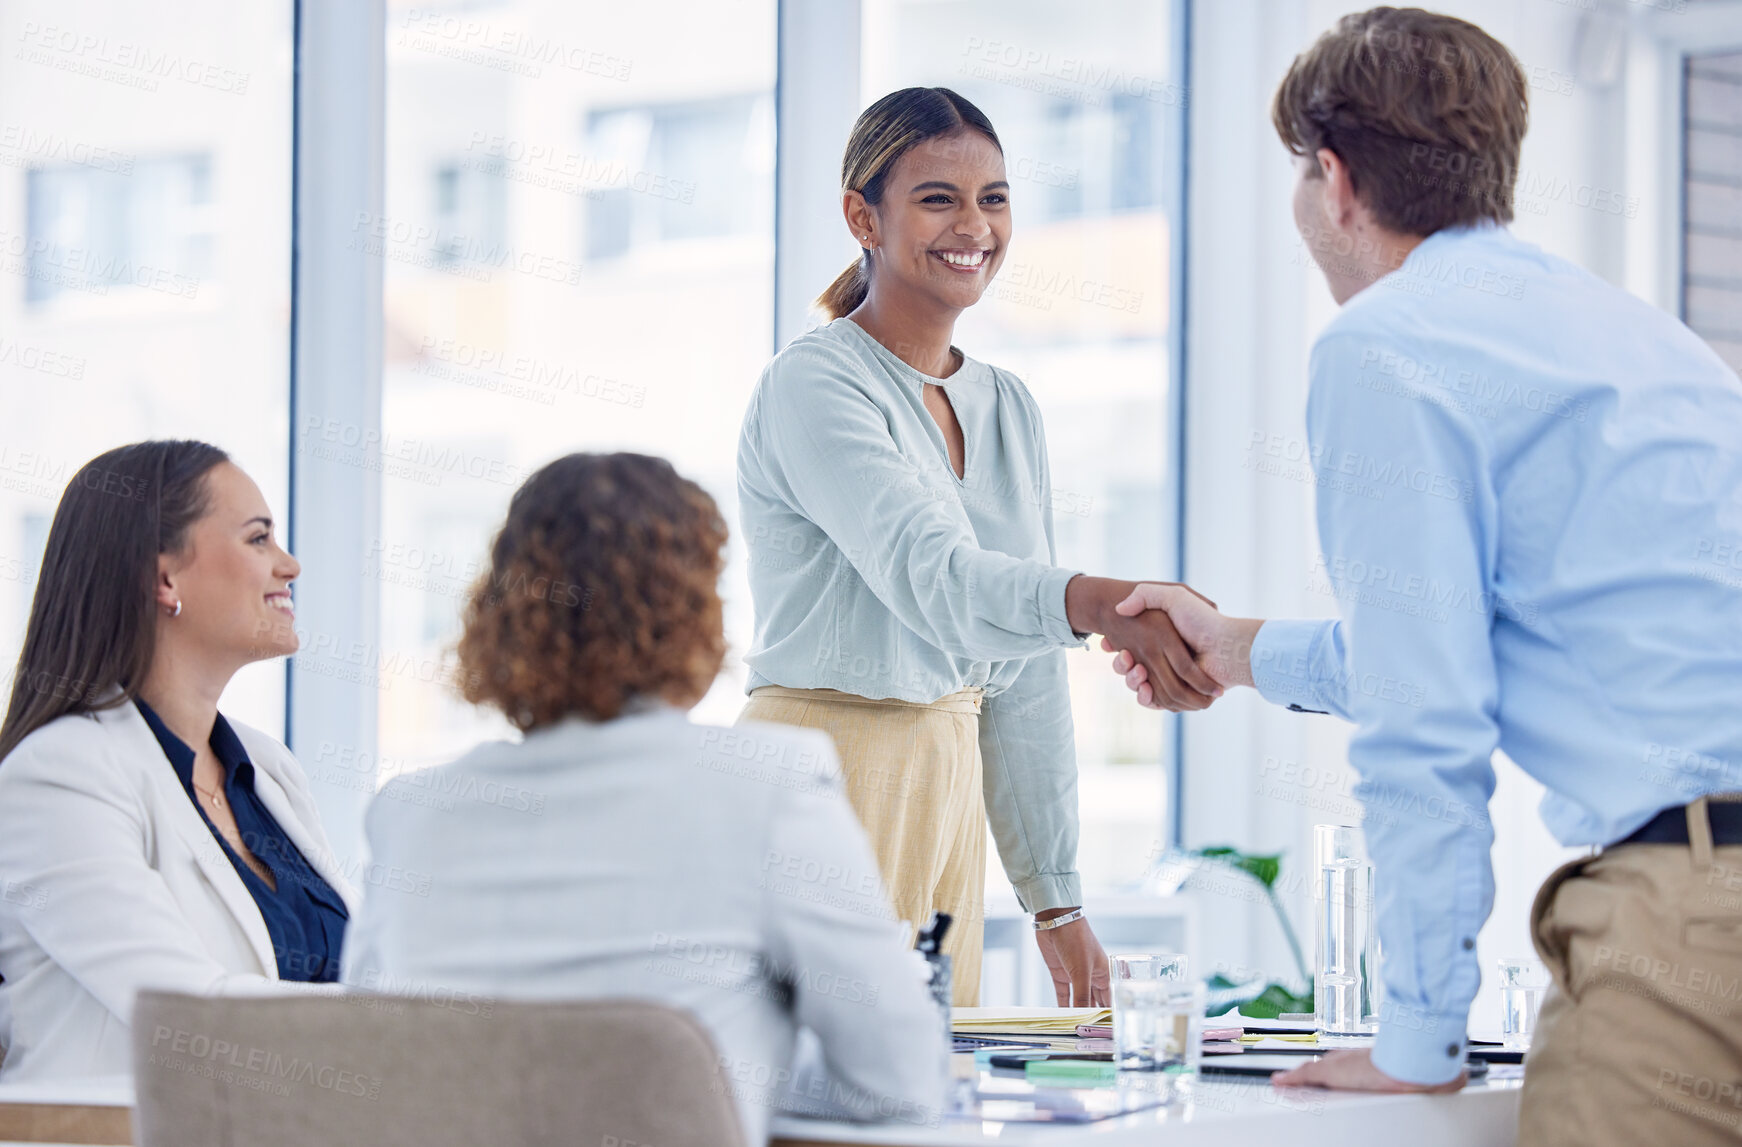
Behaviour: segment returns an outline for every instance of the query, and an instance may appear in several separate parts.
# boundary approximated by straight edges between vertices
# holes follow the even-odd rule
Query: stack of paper
[[[957,1032],[987,1033],[1008,1036],[1076,1037],[1078,1024],[1102,1025],[1111,1023],[1111,1008],[1029,1008],[1001,1007],[979,1008],[958,1007],[952,1009],[953,1029]]]

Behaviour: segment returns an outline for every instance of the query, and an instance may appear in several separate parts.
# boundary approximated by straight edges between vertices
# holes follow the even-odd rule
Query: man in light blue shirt
[[[1467,1013],[1480,981],[1475,939],[1492,906],[1491,756],[1498,747],[1548,788],[1541,816],[1562,843],[1604,848],[1551,877],[1532,914],[1535,941],[1554,977],[1526,1074],[1520,1143],[1730,1142],[1742,1110],[1742,806],[1703,799],[1742,790],[1742,382],[1682,323],[1507,231],[1527,91],[1516,60],[1477,27],[1417,10],[1379,9],[1346,18],[1295,62],[1276,96],[1274,120],[1299,164],[1295,218],[1342,308],[1312,349],[1307,424],[1323,559],[1315,573],[1338,599],[1340,622],[1227,619],[1177,590],[1143,586],[1120,610],[1163,607],[1221,685],[1254,684],[1269,700],[1355,722],[1350,749],[1375,869],[1386,1003],[1373,1050],[1334,1054],[1277,1082],[1377,1090],[1450,1090],[1462,1085]],[[1115,664],[1147,704],[1145,673],[1122,655]]]

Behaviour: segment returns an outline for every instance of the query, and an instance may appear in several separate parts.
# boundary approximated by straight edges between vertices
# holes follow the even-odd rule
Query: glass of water
[[[1109,956],[1116,1066],[1122,1070],[1154,1071],[1163,1069],[1167,1060],[1166,1040],[1170,1032],[1170,1006],[1186,976],[1186,957],[1176,953],[1150,953],[1146,954],[1117,954]]]
[[[1379,971],[1379,950],[1374,910],[1374,869],[1366,854],[1361,829],[1347,826],[1317,825],[1314,830],[1317,943],[1315,978],[1316,1019],[1322,1043],[1369,1035],[1377,1030],[1382,988]]]
[[[1550,982],[1549,974],[1542,964],[1533,959],[1510,958],[1498,960],[1499,984],[1501,996],[1503,1045],[1510,1049],[1529,1050],[1543,995]]]

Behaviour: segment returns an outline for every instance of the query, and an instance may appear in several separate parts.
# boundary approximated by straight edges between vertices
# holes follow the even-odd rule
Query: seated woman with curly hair
[[[685,716],[717,676],[725,651],[718,584],[727,529],[711,497],[661,459],[631,454],[573,454],[543,467],[518,490],[466,608],[459,677],[467,700],[499,708],[525,737],[481,746],[451,764],[396,779],[373,801],[366,827],[373,862],[427,875],[414,893],[371,887],[351,926],[344,954],[344,981],[359,987],[538,998],[637,997],[687,1009],[711,1032],[750,1144],[762,1144],[802,1027],[813,1031],[835,1086],[864,1116],[930,1120],[941,1098],[941,1025],[884,894],[869,844],[842,793],[835,748],[824,733],[789,726],[697,726]]]

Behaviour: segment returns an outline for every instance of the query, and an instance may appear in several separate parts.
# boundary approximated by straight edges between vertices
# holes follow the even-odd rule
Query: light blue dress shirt
[[[1050,474],[1039,410],[1019,378],[967,357],[948,379],[931,378],[906,364],[849,319],[841,318],[792,341],[767,366],[745,414],[738,455],[738,484],[755,618],[748,689],[772,684],[926,703],[973,686],[986,690],[979,724],[986,808],[1002,861],[1020,902],[1027,911],[1080,904],[1075,745],[1063,648],[1080,644],[1065,615],[1064,588],[1076,572],[1055,567]],[[922,403],[925,383],[943,386],[964,434],[964,476],[954,475],[940,428]]]
[[[1624,838],[1661,810],[1712,792],[1742,789],[1742,383],[1711,349],[1674,318],[1493,225],[1434,233],[1397,270],[1352,298],[1314,345],[1307,419],[1323,560],[1312,581],[1337,598],[1341,622],[1269,622],[1261,628],[1250,662],[1260,691],[1272,701],[1335,713],[1359,725],[1349,748],[1375,869],[1386,1003],[1373,1060],[1391,1076],[1424,1084],[1452,1079],[1461,1066],[1468,1008],[1480,982],[1474,941],[1493,904],[1489,800],[1497,747],[1548,788],[1540,815],[1564,845],[1605,845]]]

